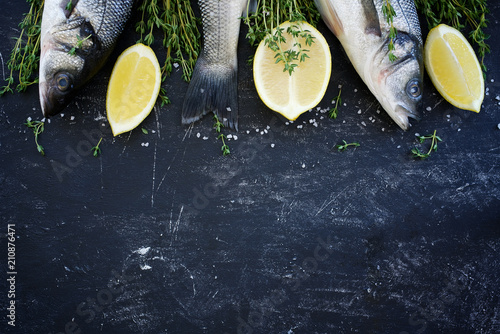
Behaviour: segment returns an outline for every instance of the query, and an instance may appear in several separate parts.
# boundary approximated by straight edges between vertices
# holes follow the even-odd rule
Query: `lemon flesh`
[[[283,50],[293,49],[295,43],[300,43],[303,49],[310,50],[306,53],[309,57],[304,62],[300,62],[291,75],[287,71],[283,72],[284,66],[283,62],[276,63],[275,52],[268,47],[263,40],[259,45],[255,54],[253,67],[254,73],[254,80],[258,95],[267,107],[281,114],[290,120],[294,120],[301,114],[317,105],[322,99],[326,91],[330,79],[332,62],[328,44],[320,32],[306,22],[284,22],[278,27],[283,29],[282,35],[287,39],[282,45]],[[306,45],[305,39],[301,37],[294,38],[286,31],[292,24],[297,26],[302,30],[306,30],[315,38],[311,46]]]
[[[424,48],[425,60],[425,64],[429,77],[440,94],[451,104],[461,109],[479,112],[484,98],[484,80],[482,71],[478,60],[472,47],[463,35],[456,29],[447,25],[441,24],[431,30],[428,35]]]
[[[138,126],[150,113],[153,108],[159,93],[161,84],[161,73],[159,63],[153,50],[148,46],[141,44],[136,44],[125,50],[118,58],[114,66],[107,89],[106,106],[107,117],[111,127],[114,136],[131,130]]]

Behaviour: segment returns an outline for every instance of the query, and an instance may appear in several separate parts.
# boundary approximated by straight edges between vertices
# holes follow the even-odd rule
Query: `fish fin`
[[[331,1],[323,1],[315,0],[315,3],[325,23],[328,27],[334,34],[334,35],[338,37],[343,34],[344,30],[342,22],[335,9]]]
[[[373,0],[362,0],[363,13],[366,19],[365,34],[372,34],[381,37],[381,31],[378,13]]]
[[[64,12],[66,16],[68,19],[76,6],[79,0],[63,0],[60,5]]]
[[[190,124],[200,119],[209,112],[213,112],[225,126],[238,130],[238,110],[237,87],[237,68],[225,66],[209,66],[204,58],[201,54],[195,66],[192,77],[185,96],[182,112],[182,124]]]

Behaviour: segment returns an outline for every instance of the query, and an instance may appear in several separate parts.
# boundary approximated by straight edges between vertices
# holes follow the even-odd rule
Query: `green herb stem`
[[[416,147],[411,150],[411,154],[412,153],[414,158],[426,159],[430,156],[433,151],[437,151],[437,144],[442,141],[442,139],[436,135],[436,131],[435,129],[432,135],[423,136],[419,136],[418,139],[421,144],[430,139],[431,140],[431,144],[429,150],[425,153],[421,151],[420,150],[420,149]]]

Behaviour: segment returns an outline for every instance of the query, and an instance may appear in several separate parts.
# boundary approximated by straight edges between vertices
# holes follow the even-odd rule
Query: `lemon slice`
[[[484,98],[484,80],[482,71],[478,60],[473,49],[467,40],[459,31],[452,27],[441,24],[430,30],[424,48],[425,60],[425,64],[429,77],[440,94],[451,104],[458,108],[472,111],[479,112]]]
[[[106,101],[106,107],[107,117],[111,127],[114,136],[131,130],[138,126],[149,114],[153,108],[159,93],[161,84],[161,73],[159,63],[153,50],[148,46],[141,44],[136,44],[124,50],[118,58],[114,66],[108,85]]]
[[[310,50],[306,53],[309,57],[304,62],[300,62],[290,76],[289,71],[283,72],[284,66],[283,62],[276,63],[276,53],[267,46],[263,40],[259,45],[255,54],[253,67],[255,85],[259,96],[266,106],[291,120],[295,120],[299,115],[316,106],[322,99],[325,93],[330,79],[332,62],[328,44],[322,34],[312,26],[305,22],[295,22],[291,23],[287,21],[281,24],[279,28],[284,28],[282,33],[286,40],[282,45],[282,50],[296,49],[295,43],[300,43],[303,49]],[[312,45],[306,45],[305,38],[300,37],[294,38],[286,30],[292,25],[297,25],[300,30],[306,31],[314,37]]]

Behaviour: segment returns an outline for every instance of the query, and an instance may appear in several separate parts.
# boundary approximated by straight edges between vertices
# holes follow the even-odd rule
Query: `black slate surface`
[[[40,138],[47,156],[37,153],[32,132],[23,125],[27,117],[41,119],[37,88],[0,98],[1,262],[1,333],[500,333],[499,279],[500,227],[499,109],[500,82],[498,20],[500,4],[489,2],[492,53],[485,59],[489,70],[486,77],[487,94],[480,114],[455,109],[440,97],[426,77],[423,119],[406,132],[401,131],[380,108],[354,71],[339,44],[322,23],[319,27],[329,42],[334,59],[331,84],[318,109],[302,115],[296,122],[287,125],[259,101],[246,60],[253,50],[240,38],[239,65],[240,129],[228,143],[233,154],[224,158],[209,117],[189,127],[180,124],[180,109],[187,85],[176,71],[164,85],[173,104],[155,109],[142,125],[150,132],[146,135],[139,129],[113,138],[105,117],[105,93],[112,65],[118,54],[137,39],[130,24],[109,63],[82,91],[62,115],[53,118]],[[7,76],[6,64],[26,2],[3,2],[0,17],[0,75]],[[413,160],[409,152],[416,144],[415,135],[436,131],[443,141],[428,161]],[[15,224],[15,298],[8,297],[8,224]],[[341,86],[344,105],[335,121],[323,114]],[[360,142],[361,147],[340,153],[333,148],[343,140]],[[88,151],[102,135],[102,155],[95,159]],[[9,301],[15,300],[15,327],[8,325]],[[155,45],[160,61],[164,51]]]

